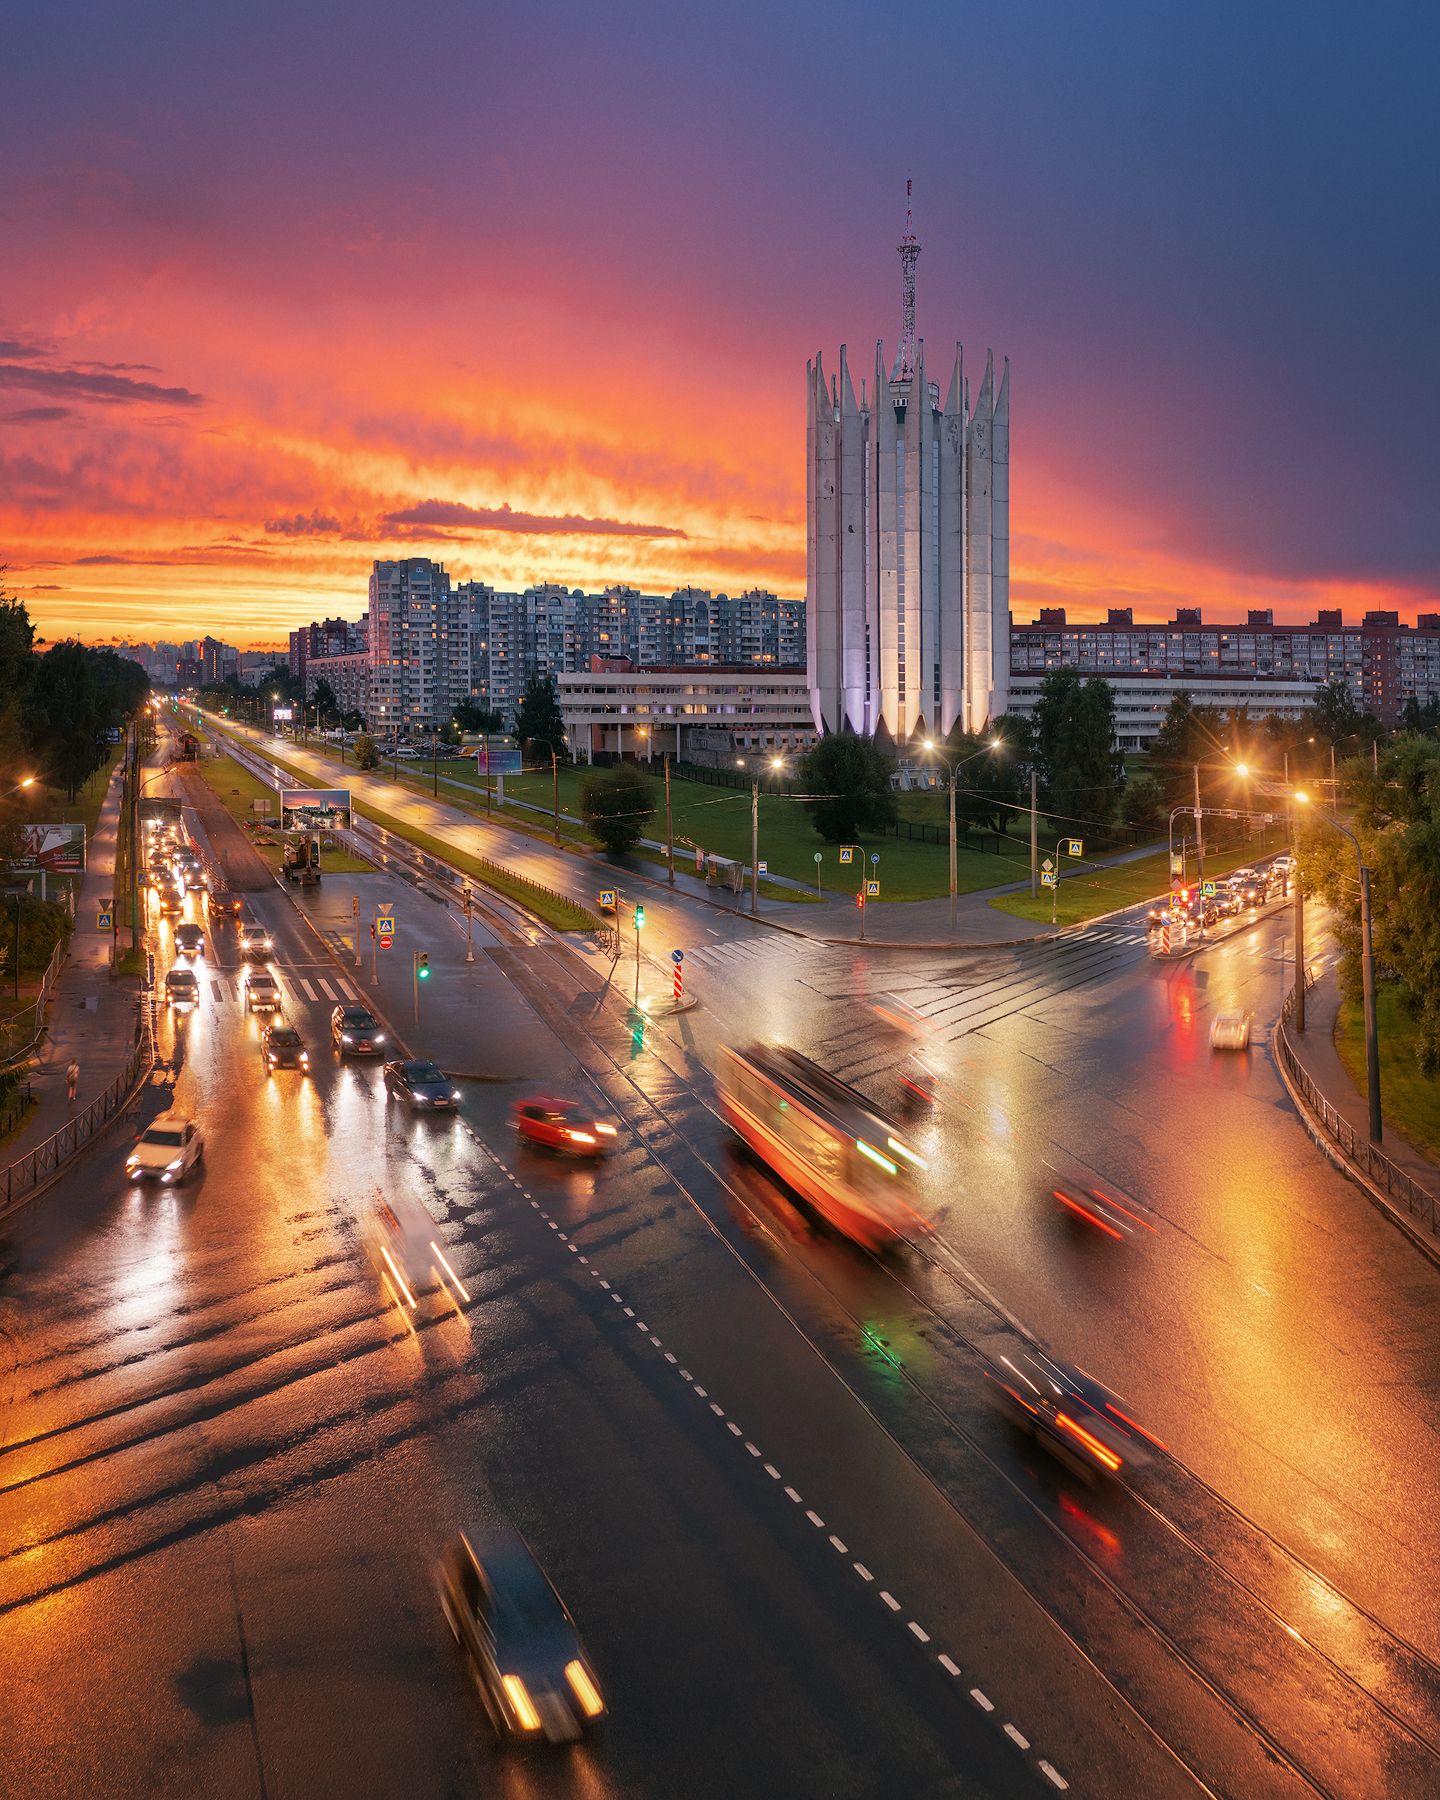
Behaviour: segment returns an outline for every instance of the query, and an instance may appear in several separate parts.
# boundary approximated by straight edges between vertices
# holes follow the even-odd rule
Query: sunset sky
[[[11,10],[0,126],[0,559],[46,635],[270,641],[320,613],[360,614],[372,557],[422,553],[502,587],[539,580],[804,592],[804,361],[847,342],[859,367],[897,336],[905,179],[916,180],[920,329],[933,360],[1008,354],[1013,365],[1012,600],[1017,618],[1056,603],[1083,617],[1126,603],[1148,618],[1197,602],[1214,618],[1268,605],[1282,618],[1440,605],[1440,111],[1433,100],[1440,14],[1413,5],[960,3],[570,4],[453,0],[51,3]]]

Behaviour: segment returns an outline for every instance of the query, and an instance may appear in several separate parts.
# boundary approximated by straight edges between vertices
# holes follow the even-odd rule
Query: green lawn
[[[1415,1060],[1416,1025],[1400,1005],[1395,988],[1381,984],[1377,993],[1377,1027],[1383,1119],[1387,1128],[1392,1127],[1423,1153],[1440,1160],[1440,1082],[1421,1074]],[[1335,1032],[1335,1045],[1341,1061],[1362,1094],[1368,1094],[1362,1001],[1342,1001]]]
[[[1161,852],[1126,863],[1106,865],[1084,865],[1086,872],[1062,880],[1055,896],[1055,916],[1059,924],[1078,923],[1149,899],[1169,889],[1168,852]],[[1276,829],[1263,842],[1258,839],[1246,847],[1206,855],[1205,877],[1220,876],[1282,846],[1282,834]],[[1053,904],[1050,892],[1044,889],[1037,900],[1027,892],[995,897],[990,904],[997,909],[1031,921],[1049,921]],[[1053,840],[1047,845],[1042,838],[1041,857],[1054,856]],[[1186,866],[1190,879],[1194,879],[1193,855]],[[1060,858],[1061,865],[1076,866],[1067,858]]]
[[[87,842],[93,836],[101,807],[113,771],[124,755],[124,744],[107,747],[104,763],[81,788],[74,801],[70,801],[61,790],[50,788],[43,811],[36,812],[47,823],[83,822],[86,828]]]
[[[205,758],[197,765],[204,779],[236,821],[244,827],[258,817],[252,805],[257,799],[265,802],[266,812],[260,816],[274,816],[275,792],[226,754]],[[369,872],[374,865],[337,843],[321,846],[322,872],[338,874]],[[278,870],[283,858],[283,846],[277,833],[271,833],[278,840],[273,844],[255,843],[256,853]],[[246,831],[252,842],[258,834]]]

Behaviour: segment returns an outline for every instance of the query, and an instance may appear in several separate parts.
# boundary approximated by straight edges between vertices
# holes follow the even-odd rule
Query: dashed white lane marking
[[[708,1398],[706,1389],[689,1374],[643,1320],[637,1320],[634,1307],[624,1306],[625,1315],[636,1321],[637,1329],[642,1332],[701,1398]],[[509,1171],[498,1165],[573,1253],[579,1255],[578,1247]],[[1038,1768],[1058,1791],[1068,1790],[1068,1783],[1048,1761],[1036,1759]],[[1003,1723],[1004,1734],[1022,1751],[1030,1750],[1030,1741],[1010,1722]],[[906,1620],[907,1631],[922,1645],[932,1644],[931,1634],[915,1619]],[[970,1696],[988,1715],[995,1712],[995,1705],[978,1687],[970,1689]],[[623,1299],[593,1266],[590,1271],[616,1305],[623,1305]],[[960,1676],[960,1668],[948,1654],[936,1652],[936,1661],[953,1677]],[[888,1610],[898,1615],[902,1609],[899,1601],[883,1587],[878,1593]],[[873,1583],[875,1576],[861,1561],[854,1560],[851,1567],[864,1582]],[[806,1509],[805,1517],[816,1529],[825,1530],[825,1521],[814,1509]],[[848,1545],[835,1533],[827,1539],[838,1554],[848,1555]],[[788,1484],[782,1489],[793,1504],[803,1505],[802,1495]],[[744,1435],[736,1421],[727,1420],[727,1431],[739,1441]],[[749,1455],[760,1460],[761,1452],[752,1440],[744,1439],[744,1446]],[[770,1479],[780,1480],[780,1470],[767,1461],[762,1465]],[[708,1408],[718,1419],[725,1419],[725,1409],[712,1400]],[[588,1265],[588,1258],[581,1256],[580,1261]]]

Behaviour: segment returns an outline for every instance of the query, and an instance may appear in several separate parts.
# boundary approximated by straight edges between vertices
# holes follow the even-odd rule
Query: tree
[[[1013,820],[1028,807],[1028,731],[1022,718],[1012,714],[999,720],[982,734],[954,731],[945,748],[951,765],[956,768],[956,819],[1004,834]]]
[[[104,759],[109,708],[90,653],[75,640],[57,644],[34,662],[22,703],[23,727],[38,769],[55,785],[65,788],[70,799]]]
[[[338,702],[331,684],[323,678],[318,678],[314,684],[311,701],[315,708],[318,723],[323,727],[328,727],[333,724],[339,713]]]
[[[515,736],[521,745],[534,744],[542,747],[547,755],[553,749],[560,760],[568,760],[563,720],[560,710],[554,676],[537,674],[530,677],[515,711]]]
[[[1156,777],[1148,773],[1138,773],[1126,782],[1121,798],[1121,816],[1125,824],[1144,834],[1159,834],[1165,832],[1169,811],[1165,789]]]
[[[804,802],[815,829],[828,843],[854,842],[865,831],[880,831],[895,823],[899,809],[891,782],[895,763],[875,742],[847,730],[824,736],[802,761],[802,779],[813,796]]]
[[[372,736],[362,731],[355,739],[353,747],[354,758],[357,769],[364,771],[373,770],[379,766],[380,756],[378,748]]]
[[[1096,676],[1084,681],[1076,670],[1064,668],[1048,672],[1031,715],[1032,744],[1044,805],[1051,816],[1066,824],[1107,823],[1114,815],[1123,778],[1124,761],[1116,742],[1114,696],[1107,682]]]
[[[1361,724],[1362,714],[1348,683],[1343,677],[1337,676],[1316,687],[1313,709],[1317,729],[1333,746],[1355,734]]]
[[[581,799],[582,815],[604,849],[613,854],[623,854],[635,846],[656,810],[653,784],[634,764],[620,763],[608,769],[591,773],[582,784]]]
[[[454,721],[461,731],[469,733],[499,734],[504,731],[503,716],[497,709],[485,707],[470,698],[459,702],[453,713]]]
[[[1196,704],[1188,690],[1173,695],[1160,728],[1149,747],[1148,772],[1160,783],[1168,811],[1172,807],[1194,803],[1194,764],[1201,763],[1202,786],[1213,787],[1217,772],[1204,766],[1224,754],[1234,741],[1220,710],[1207,704]],[[1244,715],[1244,726],[1248,730],[1248,714]]]

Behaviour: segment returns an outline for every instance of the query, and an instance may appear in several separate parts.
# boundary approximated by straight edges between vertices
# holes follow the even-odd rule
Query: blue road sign
[[[1217,890],[1217,885],[1215,881],[1205,881],[1202,885],[1202,895],[1205,897],[1214,897]]]
[[[879,852],[877,852],[871,854],[871,861],[872,865],[878,865],[880,858]]]
[[[684,956],[683,950],[677,948],[671,951],[671,961],[678,965],[683,962]]]
[[[878,880],[872,879],[868,879],[866,883],[866,889],[867,897],[878,897],[880,892],[880,884]]]
[[[846,865],[851,863],[853,859],[853,849],[850,847],[842,847],[839,852],[839,860],[842,865]]]

